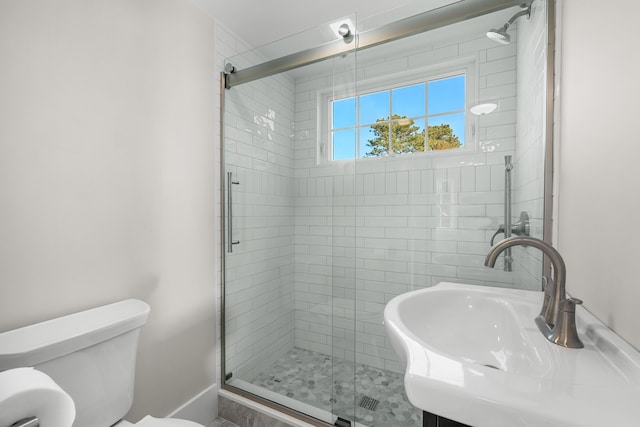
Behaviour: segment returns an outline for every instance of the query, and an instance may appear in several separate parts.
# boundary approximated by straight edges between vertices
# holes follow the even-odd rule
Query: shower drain
[[[371,397],[364,395],[366,396],[363,396],[359,404],[360,407],[373,411],[375,411],[379,403],[379,401],[378,400]]]

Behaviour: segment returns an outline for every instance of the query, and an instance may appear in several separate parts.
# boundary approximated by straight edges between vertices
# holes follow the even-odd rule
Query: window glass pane
[[[389,99],[390,91],[383,91],[361,96],[360,99],[360,124],[363,125],[374,123],[379,119],[388,119],[389,113]]]
[[[428,150],[443,150],[463,147],[465,142],[465,113],[456,113],[458,114],[443,115],[429,118],[428,123]]]
[[[392,113],[401,117],[410,117],[425,116],[425,83],[416,85],[408,86],[392,90]]]
[[[356,98],[346,98],[348,99],[337,100],[332,103],[333,117],[333,129],[339,128],[350,127],[356,126]]]
[[[360,128],[360,157],[371,157],[387,155],[389,143],[389,123],[385,121],[374,125]]]
[[[394,121],[392,124],[392,149],[395,154],[405,154],[424,151],[425,119],[400,119]]]
[[[353,159],[355,158],[356,138],[356,132],[355,128],[337,131],[332,132],[333,136],[333,160]]]
[[[462,75],[428,82],[428,114],[430,115],[465,109],[465,76]]]
[[[337,160],[381,156],[407,154],[429,150],[445,150],[462,148],[465,144],[466,130],[466,75],[459,75],[380,91],[343,99],[332,101],[331,108],[333,151],[333,160]]]

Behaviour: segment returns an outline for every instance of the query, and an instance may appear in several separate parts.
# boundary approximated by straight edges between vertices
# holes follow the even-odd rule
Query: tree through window
[[[423,83],[374,92],[332,102],[332,126],[333,160],[408,154],[419,152],[456,149],[464,146],[466,122],[466,93],[465,74],[460,74],[450,77],[431,80]]]
[[[367,140],[367,150],[363,156],[370,157],[387,155],[390,147],[393,154],[404,154],[425,151],[425,131],[416,125],[414,119],[409,119],[405,116],[393,115],[390,119],[378,119],[376,124],[371,126],[371,130],[375,138]],[[453,134],[453,130],[449,124],[443,124],[428,127],[427,142],[427,151],[453,149],[462,147],[459,137]]]

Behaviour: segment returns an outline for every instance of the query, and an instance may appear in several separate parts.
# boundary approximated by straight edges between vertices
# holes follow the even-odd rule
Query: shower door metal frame
[[[543,241],[552,246],[553,241],[553,199],[554,153],[555,148],[554,135],[555,103],[555,96],[556,50],[556,0],[547,0],[547,30],[546,87],[546,116],[545,120],[546,128],[544,162],[543,232]],[[543,260],[543,277],[552,277],[552,271],[551,263],[548,257],[544,255]]]
[[[318,427],[331,427],[331,425],[308,415],[226,383],[225,336],[225,267],[226,247],[225,230],[227,225],[225,196],[226,178],[224,121],[225,117],[225,91],[236,85],[303,66],[339,55],[339,53],[324,50],[327,56],[323,57],[316,56],[321,49],[312,48],[304,52],[305,55],[312,54],[305,63],[301,63],[299,53],[275,61],[287,59],[284,64],[292,60],[290,64],[276,70],[272,61],[246,69],[248,77],[242,77],[242,69],[232,74],[220,72],[220,229],[220,260],[221,264],[220,285],[221,317],[220,321],[221,369],[221,388]],[[556,0],[547,0],[547,42],[545,130],[544,183],[544,199],[543,240],[548,243],[552,242],[554,134],[555,101],[554,94],[555,80]],[[400,23],[412,18],[421,17],[419,21],[432,10],[361,34],[360,41],[364,40],[365,45],[361,46],[356,45],[355,49],[369,47],[468,19],[510,7],[520,5],[523,1],[503,0],[479,0],[474,3],[491,4],[492,8],[482,13],[477,13],[470,17],[468,13],[455,21],[439,25],[432,22],[422,31],[415,31],[415,22],[411,32],[402,29]],[[543,260],[543,275],[549,276],[551,272],[551,265],[545,256]],[[464,2],[461,0],[449,6],[454,6]],[[343,45],[345,41],[339,40]]]
[[[459,0],[454,3],[411,16],[364,32],[355,34],[355,45],[340,39],[240,70],[235,68],[232,64],[227,64],[230,72],[225,74],[225,87],[229,89],[240,84],[288,71],[340,55],[352,50],[361,50],[428,31],[474,18],[511,7],[521,5],[523,0]]]

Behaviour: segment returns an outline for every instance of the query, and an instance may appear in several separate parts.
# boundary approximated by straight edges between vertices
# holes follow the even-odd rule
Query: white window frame
[[[357,89],[354,93],[355,83],[317,91],[318,115],[318,140],[317,155],[318,163],[354,161],[363,161],[421,156],[452,156],[478,152],[477,117],[469,112],[469,108],[476,103],[477,95],[477,57],[466,57],[434,65],[396,73],[382,77],[357,81]],[[386,156],[359,157],[360,132],[356,130],[356,157],[348,159],[333,160],[333,150],[331,133],[332,125],[332,101],[353,97],[358,97],[372,93],[389,90],[455,76],[465,73],[466,90],[465,95],[465,144],[461,148],[446,150],[429,150],[407,154],[400,154],[390,153]],[[360,130],[360,125],[354,129]],[[393,83],[389,84],[391,78]]]

